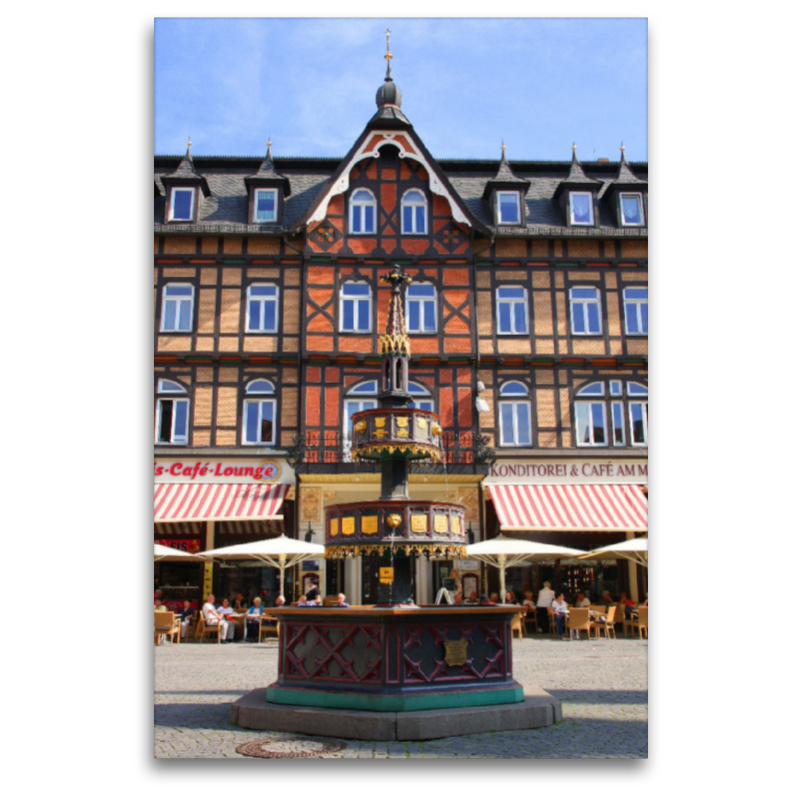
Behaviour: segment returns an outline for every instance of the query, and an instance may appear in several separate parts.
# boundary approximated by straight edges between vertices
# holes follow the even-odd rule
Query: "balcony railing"
[[[366,461],[356,464],[352,454],[351,439],[339,431],[308,432],[294,436],[294,447],[290,450],[289,459],[297,471],[302,473],[325,472],[380,472],[380,461]],[[411,473],[429,474],[456,473],[486,474],[495,457],[494,451],[487,444],[488,438],[469,431],[458,432],[442,431],[442,463],[436,463],[411,461],[408,466]]]

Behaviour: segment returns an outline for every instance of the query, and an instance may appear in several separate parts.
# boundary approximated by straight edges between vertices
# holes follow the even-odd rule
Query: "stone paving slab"
[[[513,640],[514,677],[522,684],[539,686],[562,702],[563,721],[540,729],[465,735],[422,742],[377,742],[349,740],[347,749],[321,757],[338,758],[647,758],[647,640],[629,639],[571,642],[541,637]],[[267,685],[277,678],[277,643],[269,640],[262,644],[190,644],[154,646],[155,708],[155,758],[245,758],[234,751],[241,742],[286,734],[242,730],[230,722],[230,704],[251,689]]]

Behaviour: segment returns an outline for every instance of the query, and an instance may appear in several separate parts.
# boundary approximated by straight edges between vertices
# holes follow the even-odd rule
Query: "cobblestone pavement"
[[[347,749],[324,757],[335,758],[647,758],[647,640],[629,639],[570,642],[541,637],[514,640],[514,677],[522,684],[538,685],[562,701],[563,722],[548,728],[458,736],[422,742],[370,742],[349,740]],[[277,643],[272,639],[264,643],[221,645],[207,643],[155,646],[155,758],[244,758],[234,751],[241,742],[289,734],[242,730],[230,723],[230,703],[251,689],[266,686],[277,678]]]

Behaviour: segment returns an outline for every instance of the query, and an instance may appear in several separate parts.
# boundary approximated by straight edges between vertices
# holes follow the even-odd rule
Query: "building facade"
[[[475,541],[502,533],[589,549],[646,531],[648,408],[647,164],[602,160],[581,164],[576,155],[566,162],[507,161],[504,148],[499,161],[435,160],[403,112],[400,91],[388,75],[376,96],[377,110],[345,158],[272,158],[226,157],[156,156],[154,186],[154,397],[156,508],[155,539],[197,550],[263,538],[277,531],[323,543],[326,505],[376,498],[380,472],[350,457],[350,414],[377,406],[380,371],[377,338],[386,319],[390,291],[378,278],[396,263],[415,281],[406,289],[405,320],[411,341],[410,388],[416,405],[438,413],[443,431],[444,464],[416,466],[409,477],[413,498],[462,503]],[[547,577],[573,587],[641,593],[645,576],[632,565],[539,566],[510,572],[509,586],[535,590]],[[370,559],[304,561],[288,590],[297,595],[312,575],[320,576],[325,595],[343,591],[356,602],[375,598],[378,578]],[[417,564],[417,601],[430,602],[453,567],[460,572],[466,590],[493,590],[495,577],[474,562],[446,563],[434,552]],[[187,571],[167,580],[221,593],[275,591],[270,574],[252,565],[251,572],[206,567],[202,584]]]

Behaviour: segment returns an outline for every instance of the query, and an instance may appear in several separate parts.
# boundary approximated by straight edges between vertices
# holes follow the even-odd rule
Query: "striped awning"
[[[154,520],[160,522],[220,520],[283,519],[278,513],[289,488],[289,484],[154,484],[155,511]]]
[[[648,501],[640,487],[635,485],[531,485],[511,484],[507,485],[490,485],[490,491],[501,525],[501,531],[553,530],[568,531],[648,531]]]

